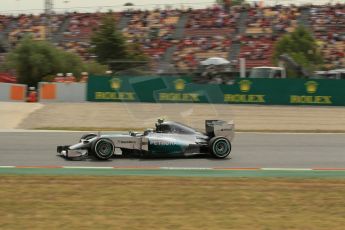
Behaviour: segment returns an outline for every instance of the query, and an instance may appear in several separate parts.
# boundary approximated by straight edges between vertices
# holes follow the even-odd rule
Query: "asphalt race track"
[[[133,167],[190,167],[194,168],[213,167],[236,168],[345,168],[345,134],[281,134],[273,133],[269,134],[259,133],[237,133],[233,145],[233,149],[229,158],[224,160],[220,160],[205,156],[184,158],[162,159],[116,158],[105,162],[99,161],[68,161],[56,156],[56,145],[74,144],[78,140],[82,133],[74,132],[0,132],[0,166],[96,166]]]

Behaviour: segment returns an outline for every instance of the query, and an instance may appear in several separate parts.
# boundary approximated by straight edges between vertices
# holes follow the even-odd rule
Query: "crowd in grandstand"
[[[141,44],[143,49],[144,53],[150,56],[155,64],[162,58],[167,49],[175,44],[175,42],[173,38],[173,34],[176,29],[177,23],[183,11],[177,10],[165,10],[143,11],[138,10],[127,13],[127,17],[130,19],[127,26],[121,30],[127,39],[127,42],[133,43],[137,43]]]
[[[100,13],[96,13],[92,14],[88,13],[75,13],[70,15],[68,23],[68,26],[65,32],[63,32],[65,38],[77,38],[82,39],[86,38],[87,39],[91,36],[92,30],[97,28],[100,25],[101,15]]]
[[[260,35],[252,36],[245,36],[241,37],[242,48],[241,49],[239,57],[241,58],[245,58],[246,60],[246,64],[248,68],[260,66],[268,66],[272,65],[271,62],[273,54],[273,45],[276,40],[276,38],[270,34],[266,34],[261,36]]]
[[[345,66],[345,5],[340,5],[334,6],[329,5],[325,6],[314,6],[310,8],[310,24],[314,33],[314,35],[319,42],[326,64],[328,68],[339,68]]]
[[[296,26],[298,16],[300,16],[300,9],[294,6],[273,6],[275,7],[263,8],[256,8],[258,7],[248,9],[247,25],[246,34],[256,34],[261,33],[266,34],[290,32],[293,31]]]
[[[227,59],[231,44],[231,40],[228,36],[224,36],[218,35],[220,36],[211,36],[203,37],[205,36],[197,37],[199,36],[192,37],[188,37],[180,41],[178,45],[177,44],[177,49],[174,53],[173,61],[178,69],[193,69],[197,68],[200,62],[201,61],[210,57],[222,57]]]
[[[325,60],[325,67],[329,69],[344,67],[345,63],[345,4],[338,5],[304,6],[276,6],[264,7],[255,5],[251,6],[224,8],[218,5],[203,9],[195,9],[181,10],[173,9],[146,11],[140,10],[113,13],[114,18],[119,22],[118,28],[126,38],[128,42],[140,44],[144,52],[150,57],[156,68],[159,62],[165,61],[173,64],[176,69],[183,71],[196,69],[201,61],[209,57],[223,57],[227,59],[231,57],[235,61],[239,58],[246,58],[247,68],[265,65],[272,65],[272,56],[275,42],[285,33],[293,31],[298,25],[304,25],[312,31],[323,53]],[[62,48],[76,53],[85,59],[94,58],[90,52],[90,38],[93,30],[97,30],[100,24],[103,13],[75,13],[56,14],[50,18],[49,31],[50,38],[53,37],[53,42]],[[31,33],[35,39],[42,40],[47,39],[47,17],[44,13],[40,15],[28,15],[10,16],[0,15],[0,36],[7,38],[8,49],[14,47],[24,34]],[[236,50],[230,49],[234,43],[240,44],[240,48]]]

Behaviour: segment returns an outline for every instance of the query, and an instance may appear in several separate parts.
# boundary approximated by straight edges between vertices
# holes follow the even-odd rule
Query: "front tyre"
[[[210,140],[210,144],[209,145],[211,154],[216,158],[224,158],[228,157],[231,151],[231,144],[229,140],[227,138],[223,137],[214,137]]]
[[[114,155],[115,147],[112,141],[108,139],[104,138],[99,138],[94,144],[92,148],[93,154],[94,152],[95,157],[101,160],[106,160],[110,158]]]

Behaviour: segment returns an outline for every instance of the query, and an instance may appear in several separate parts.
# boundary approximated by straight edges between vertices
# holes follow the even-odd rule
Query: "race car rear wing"
[[[235,130],[234,122],[232,121],[228,122],[220,120],[205,120],[205,127],[207,136],[212,137],[218,136],[222,136],[227,138],[231,141],[234,137],[234,128]]]

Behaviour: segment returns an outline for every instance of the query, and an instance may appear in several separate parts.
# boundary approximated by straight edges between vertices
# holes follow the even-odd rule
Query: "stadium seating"
[[[274,32],[276,33],[289,32],[293,31],[297,24],[297,18],[300,14],[298,8],[294,6],[285,7],[281,6],[277,6],[273,7],[267,7],[263,8],[255,7],[248,8],[247,27],[246,34],[271,34]]]
[[[246,58],[246,64],[247,68],[266,65],[272,65],[272,59],[274,44],[284,34],[292,31],[301,23],[310,28],[317,40],[325,60],[324,67],[328,69],[344,67],[345,63],[345,3],[336,5],[302,6],[277,6],[263,7],[255,5],[246,7],[232,7],[228,11],[217,5],[203,9],[173,10],[155,10],[151,11],[135,10],[111,13],[119,23],[124,16],[129,20],[121,27],[121,31],[129,43],[140,44],[144,53],[151,57],[152,67],[156,68],[161,60],[171,62],[178,71],[192,71],[198,68],[200,61],[213,56],[229,58],[232,44],[240,44],[238,52],[233,55],[235,60],[239,58]],[[105,13],[74,13],[55,14],[51,18],[51,33],[57,40],[53,41],[65,50],[76,53],[86,60],[94,58],[90,51],[90,40],[92,32],[98,28]],[[22,14],[17,16],[0,15],[0,35],[8,39],[9,48],[14,47],[21,38],[27,33],[31,33],[36,40],[46,40],[47,24],[47,16],[43,14],[39,15]],[[238,23],[244,19],[244,23],[240,29]],[[301,17],[306,18],[306,22],[301,21]],[[178,30],[182,35],[176,36]],[[171,55],[164,55],[171,51]]]
[[[260,66],[272,66],[273,46],[275,39],[272,35],[270,35],[264,34],[266,35],[245,36],[241,38],[242,47],[240,53],[239,57],[241,58],[245,58],[246,60],[246,67],[249,68]]]
[[[67,29],[68,30],[64,32],[64,38],[68,38],[89,39],[91,35],[93,29],[96,29],[100,24],[100,20],[103,15],[104,14],[98,13],[93,13],[95,14],[87,13],[74,13],[71,15],[69,15],[69,24]]]
[[[174,45],[176,42],[173,38],[173,34],[176,28],[176,24],[177,24],[181,15],[181,11],[177,10],[167,10],[143,11],[137,10],[139,11],[134,11],[129,14],[130,20],[127,26],[122,29],[123,34],[127,37],[127,42],[132,43],[137,43],[141,44],[144,53],[151,57],[151,66],[155,69],[158,65],[158,63],[168,48]]]
[[[237,29],[237,21],[239,17],[239,12],[237,8],[232,9],[230,12],[227,12],[219,6],[215,6],[205,9],[189,10],[188,15],[188,19],[185,26],[184,37],[178,44],[177,48],[173,55],[173,63],[176,68],[183,71],[196,69],[201,61],[210,57],[219,57],[228,58],[232,40],[231,39]]]
[[[87,60],[91,58],[91,54],[89,52],[90,45],[89,41],[85,41],[77,40],[74,41],[72,40],[68,41],[67,41],[59,43],[59,46],[66,50],[74,53],[77,54],[85,60]]]
[[[339,4],[333,6],[329,5],[317,6],[312,6],[310,9],[310,15],[309,22],[314,35],[318,41],[320,45],[323,56],[326,62],[325,67],[328,69],[340,68],[344,68],[345,62],[345,4],[341,5]]]
[[[0,15],[0,32],[5,30],[9,25],[11,21],[12,17],[10,16],[4,15]]]
[[[174,54],[173,61],[176,68],[183,70],[189,70],[197,68],[200,62],[201,61],[210,57],[220,57],[227,58],[231,44],[231,41],[229,37],[217,36],[212,37],[192,37],[183,39],[179,44],[177,49]]]

